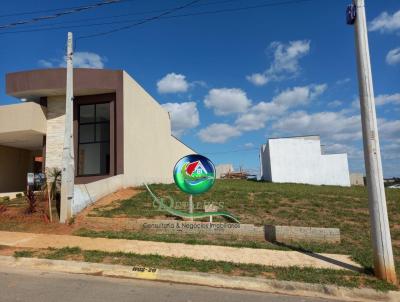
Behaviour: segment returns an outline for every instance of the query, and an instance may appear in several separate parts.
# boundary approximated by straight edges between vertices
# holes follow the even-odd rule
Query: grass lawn
[[[322,284],[330,284],[347,287],[368,287],[383,291],[392,290],[397,288],[385,282],[378,280],[372,276],[350,271],[343,271],[324,269],[302,268],[298,267],[280,268],[267,266],[246,264],[237,264],[220,261],[214,261],[196,260],[185,258],[164,257],[156,255],[141,255],[130,253],[125,253],[119,252],[111,253],[93,250],[84,251],[77,247],[68,247],[61,249],[54,249],[24,250],[20,249],[13,252],[15,257],[31,257],[60,260],[68,260],[127,265],[149,267],[160,269],[169,269],[185,271],[216,273],[239,276],[260,277],[271,279],[286,280]]]
[[[368,207],[367,191],[365,187],[351,187],[319,186],[292,184],[279,184],[240,180],[218,180],[212,190],[202,195],[194,197],[194,204],[198,201],[205,201],[217,204],[223,203],[223,210],[230,212],[239,218],[240,222],[261,225],[267,224],[282,225],[325,227],[340,227],[342,240],[341,244],[293,243],[293,247],[306,249],[315,252],[340,253],[349,254],[368,270],[372,271],[372,255],[369,230],[370,230]],[[97,208],[88,215],[92,216],[110,217],[159,218],[166,217],[165,213],[154,208],[149,194],[144,190],[129,199],[117,202],[111,207]],[[400,190],[387,188],[386,193],[393,245],[397,266],[397,273],[400,279]],[[176,235],[138,235],[129,231],[119,232],[99,232],[84,230],[79,230],[77,234],[94,237],[99,236],[119,238],[170,241],[177,242],[202,243],[202,239],[188,236]],[[174,200],[182,202],[187,201],[187,195],[179,191],[174,184],[168,185],[157,184],[150,187],[159,197],[171,196]],[[281,246],[265,243],[254,243],[253,247],[261,247],[282,249]],[[217,240],[214,244],[236,245],[228,240]],[[246,241],[242,243],[235,243],[250,247],[253,243]]]

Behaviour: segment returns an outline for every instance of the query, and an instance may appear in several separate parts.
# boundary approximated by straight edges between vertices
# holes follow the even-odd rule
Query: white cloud
[[[310,114],[303,111],[299,111],[291,114],[278,120],[272,126],[273,129],[280,131],[287,135],[308,135],[317,134],[336,142],[353,141],[361,138],[361,121],[359,115],[348,116],[341,112],[322,112]]]
[[[386,160],[391,160],[400,159],[400,142],[396,142],[398,143],[394,143],[384,144],[381,149],[382,158]]]
[[[341,85],[349,83],[351,80],[350,78],[343,78],[345,79],[341,79],[337,81],[336,82],[337,85]]]
[[[253,143],[249,142],[247,143],[246,143],[242,146],[247,149],[252,148],[255,146]]]
[[[104,64],[105,58],[95,53],[91,52],[75,52],[73,57],[73,61],[74,67],[87,68],[95,68],[100,69],[104,68]],[[65,66],[65,62],[63,65]]]
[[[258,130],[265,127],[266,122],[271,119],[276,118],[286,112],[288,109],[308,104],[312,100],[319,96],[326,90],[327,86],[325,83],[320,85],[312,85],[287,89],[281,92],[273,98],[271,102],[260,102],[252,107],[246,112],[238,117],[235,122],[239,130],[244,131]]]
[[[312,85],[299,87],[295,87],[290,89],[285,90],[278,95],[272,99],[272,102],[283,105],[288,108],[296,106],[308,104],[312,100],[322,94],[327,88],[327,84],[322,84],[320,85]]]
[[[334,100],[334,101],[328,103],[328,107],[334,108],[336,107],[340,107],[342,105],[342,101],[338,100]]]
[[[181,136],[185,132],[190,129],[197,127],[200,124],[199,113],[195,102],[185,102],[183,103],[167,103],[162,105],[164,109],[170,113],[171,119],[172,131],[175,136]]]
[[[387,64],[391,65],[395,65],[400,63],[400,47],[398,48],[396,48],[389,51],[386,57],[386,60]]]
[[[400,143],[400,120],[394,120],[378,119],[378,130],[380,139],[383,140],[387,141],[391,143],[396,142]]]
[[[251,101],[243,90],[235,88],[221,88],[217,89],[211,89],[204,99],[204,103],[207,108],[213,108],[215,115],[228,115],[234,113],[244,112],[251,105]]]
[[[54,62],[53,62],[49,60],[42,59],[38,61],[39,66],[46,68],[53,68],[54,66]]]
[[[253,84],[257,86],[262,86],[266,84],[269,82],[269,78],[264,74],[259,73],[256,73],[246,76],[246,79]]]
[[[380,31],[381,33],[388,32],[393,32],[399,29],[400,29],[400,10],[392,14],[391,16],[388,12],[383,12],[369,23],[369,30],[372,31]]]
[[[169,73],[157,82],[157,88],[159,93],[172,93],[185,92],[188,90],[189,86],[188,81],[187,83],[185,75],[173,73]]]
[[[381,150],[382,158],[386,160],[397,160],[391,167],[386,168],[386,170],[396,170],[395,173],[398,173],[398,169],[399,169],[398,165],[399,161],[396,159],[400,159],[400,120],[394,120],[378,119],[378,128],[381,145]]]
[[[214,143],[224,143],[231,138],[236,137],[241,135],[241,133],[237,128],[232,126],[228,124],[220,123],[214,123],[205,128],[200,130],[198,134],[198,135],[203,142]]]
[[[269,47],[271,49],[274,51],[274,58],[269,68],[262,73],[256,73],[246,76],[247,80],[257,86],[261,86],[266,84],[272,81],[279,81],[289,77],[296,76],[300,70],[299,59],[308,54],[310,49],[310,40],[298,40],[296,41],[291,41],[287,44],[279,42],[272,42]]]
[[[73,58],[73,63],[74,67],[79,68],[93,68],[100,69],[104,68],[104,64],[106,60],[106,58],[92,52],[75,52]],[[61,67],[66,67],[66,60],[64,56],[62,59],[56,59],[52,58],[47,60],[43,59],[39,60],[38,63],[41,66],[46,68]]]
[[[375,101],[376,105],[384,105],[389,104],[400,105],[400,93],[390,94],[392,95],[387,94],[379,95],[375,97]]]
[[[330,144],[323,146],[323,150],[328,154],[332,154],[347,153],[347,154],[349,158],[358,159],[362,159],[363,157],[363,150],[353,145],[347,144],[333,143],[335,144]]]

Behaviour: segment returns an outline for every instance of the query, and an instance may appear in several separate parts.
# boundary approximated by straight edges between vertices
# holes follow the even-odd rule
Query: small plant
[[[5,196],[1,197],[1,200],[4,202],[6,202],[10,201],[10,197],[8,196]]]
[[[27,213],[31,214],[35,212],[36,212],[36,206],[37,206],[36,202],[36,198],[33,190],[29,189],[26,195],[27,196],[28,206],[27,210],[26,211]]]
[[[51,200],[55,200],[57,198],[57,194],[60,192],[61,184],[61,180],[62,172],[60,169],[56,168],[51,168],[47,170],[46,175],[50,188],[50,196]]]
[[[16,198],[20,198],[24,195],[21,193],[17,193],[16,196]]]
[[[71,225],[75,223],[75,217],[76,216],[72,217],[68,220],[68,225]]]

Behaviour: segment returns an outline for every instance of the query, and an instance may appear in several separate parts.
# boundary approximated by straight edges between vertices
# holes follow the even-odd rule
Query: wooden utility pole
[[[65,131],[63,152],[62,159],[62,172],[61,195],[61,199],[60,222],[65,223],[72,215],[72,205],[74,194],[74,180],[75,170],[73,140],[73,63],[73,36],[71,32],[68,32],[66,62],[67,60],[66,77],[66,93],[65,116]]]
[[[372,243],[374,255],[374,270],[377,277],[393,284],[397,283],[392,247],[384,186],[378,131],[377,124],[374,95],[369,50],[364,0],[353,0],[353,4],[356,8],[355,24],[355,33],[357,64],[362,125],[365,167],[366,171],[369,205],[369,209],[371,220],[371,229]]]

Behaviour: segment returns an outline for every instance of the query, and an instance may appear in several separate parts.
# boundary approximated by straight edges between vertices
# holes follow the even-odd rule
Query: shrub
[[[17,193],[16,196],[16,198],[20,198],[24,195],[21,193]]]

